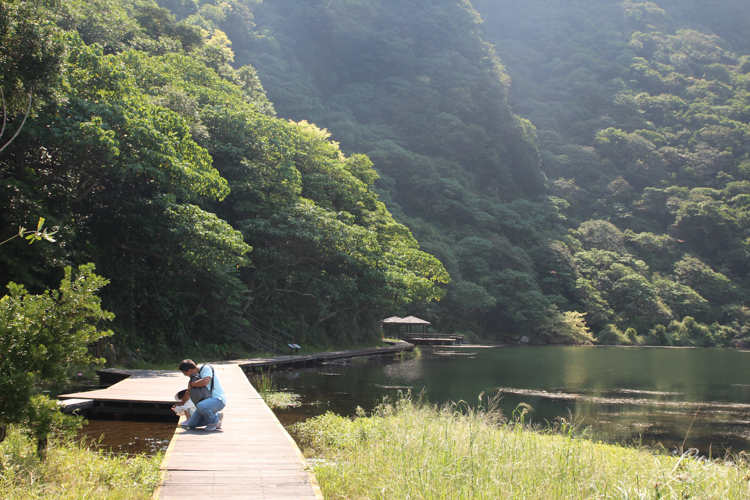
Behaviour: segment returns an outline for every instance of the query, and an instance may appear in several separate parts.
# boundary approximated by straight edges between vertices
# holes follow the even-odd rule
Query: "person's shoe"
[[[217,424],[216,425],[216,429],[220,429],[222,425],[224,416],[223,413],[224,412],[219,412],[215,415],[217,416],[219,420]]]
[[[188,424],[188,420],[186,420],[180,423],[180,425],[181,427],[185,429],[189,429]]]
[[[216,424],[210,424],[205,427],[206,432],[207,431],[213,431],[218,429],[216,428],[218,428]]]

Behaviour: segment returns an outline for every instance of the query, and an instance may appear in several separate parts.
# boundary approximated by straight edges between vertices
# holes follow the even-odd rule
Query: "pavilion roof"
[[[431,325],[431,323],[427,321],[417,318],[413,316],[409,316],[405,318],[402,318],[395,316],[382,320],[381,323],[397,324],[402,325]]]
[[[393,316],[385,319],[380,322],[382,323],[402,323],[403,319],[397,316]]]
[[[417,318],[413,316],[409,316],[407,317],[402,319],[403,324],[413,324],[428,325],[432,324],[430,322]]]

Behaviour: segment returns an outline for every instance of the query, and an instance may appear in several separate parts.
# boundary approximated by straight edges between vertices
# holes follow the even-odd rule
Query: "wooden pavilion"
[[[387,318],[381,321],[381,327],[385,328],[390,333],[400,333],[401,326],[405,326],[405,333],[420,333],[417,331],[421,328],[421,333],[427,333],[428,328],[431,324],[430,322],[411,316],[404,318],[395,316],[393,317]],[[416,328],[417,332],[414,331]]]
[[[381,320],[381,328],[390,336],[395,336],[399,338],[415,345],[459,345],[464,343],[464,337],[461,335],[454,335],[435,333],[428,333],[430,322],[411,316],[403,318],[395,316]],[[405,331],[401,332],[402,325]]]

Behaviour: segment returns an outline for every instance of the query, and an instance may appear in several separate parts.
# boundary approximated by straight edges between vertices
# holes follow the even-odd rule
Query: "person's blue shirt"
[[[224,391],[218,378],[215,373],[215,369],[211,365],[205,364],[201,369],[198,376],[202,379],[206,377],[212,377],[212,381],[208,385],[210,388],[213,383],[212,397],[220,399],[226,406],[226,399]]]

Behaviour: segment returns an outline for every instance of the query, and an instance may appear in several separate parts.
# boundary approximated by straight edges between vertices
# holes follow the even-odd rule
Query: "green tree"
[[[0,299],[0,368],[6,379],[5,387],[0,396],[0,427],[4,437],[4,429],[8,424],[19,422],[26,423],[42,446],[47,433],[59,426],[69,426],[71,421],[53,416],[60,411],[56,404],[48,402],[49,398],[45,396],[32,398],[32,390],[42,384],[66,382],[66,371],[72,366],[82,366],[99,361],[90,354],[88,346],[99,339],[111,335],[111,331],[101,329],[102,321],[113,319],[113,314],[101,309],[101,300],[95,293],[109,282],[94,273],[94,265],[81,265],[74,274],[69,266],[65,268],[65,276],[57,290],[47,291],[39,295],[29,294],[22,285],[8,283],[9,294]]]
[[[591,344],[596,340],[587,325],[584,317],[586,313],[582,313],[577,311],[567,311],[557,314],[553,321],[544,325],[538,331],[548,343],[562,343],[579,345],[586,344]]]
[[[191,334],[211,332],[219,339],[238,325],[237,312],[246,291],[239,280],[239,268],[249,263],[245,255],[250,249],[238,232],[214,214],[198,207],[207,200],[223,200],[229,192],[227,182],[212,165],[212,157],[192,139],[201,124],[193,117],[194,127],[180,113],[158,106],[137,86],[128,63],[139,60],[131,55],[105,55],[97,45],[86,46],[76,34],[58,34],[58,41],[66,46],[65,86],[59,89],[58,102],[50,102],[28,121],[23,133],[2,153],[0,169],[5,194],[3,218],[8,225],[29,225],[28,218],[38,213],[61,228],[60,238],[64,243],[28,252],[6,246],[0,258],[6,264],[0,273],[3,281],[18,281],[40,290],[48,287],[62,263],[94,261],[112,283],[102,296],[108,307],[119,314],[115,325],[119,343],[129,338],[135,349],[146,339],[158,345],[192,343]],[[24,169],[15,168],[19,161],[25,165]],[[216,333],[216,323],[224,327]]]
[[[669,324],[668,330],[673,338],[673,342],[679,345],[706,347],[718,345],[723,345],[723,338],[718,338],[709,326],[700,323],[690,316],[686,316],[680,321],[675,320]]]
[[[655,275],[652,282],[659,296],[675,315],[675,317],[679,318],[690,315],[697,317],[702,317],[708,306],[708,301],[690,287],[672,280]]]
[[[616,226],[609,222],[602,220],[590,220],[582,223],[576,233],[586,249],[591,249],[593,248],[610,252],[623,253],[625,250],[623,234]]]
[[[61,39],[60,31],[49,18],[49,14],[40,2],[29,2],[18,0],[10,0],[0,4],[0,80],[7,109],[7,117],[11,119],[25,113],[29,100],[29,93],[33,94],[32,116],[36,115],[41,108],[52,100],[59,86],[65,62],[64,57],[65,46]],[[19,125],[11,123],[11,127]]]
[[[712,303],[720,303],[727,302],[731,299],[735,292],[734,287],[730,280],[724,275],[715,271],[709,266],[696,257],[689,255],[684,255],[682,259],[675,264],[674,272],[677,278],[678,282],[693,289]]]
[[[597,335],[597,341],[602,344],[607,345],[626,345],[631,343],[631,339],[614,324],[607,324]]]

